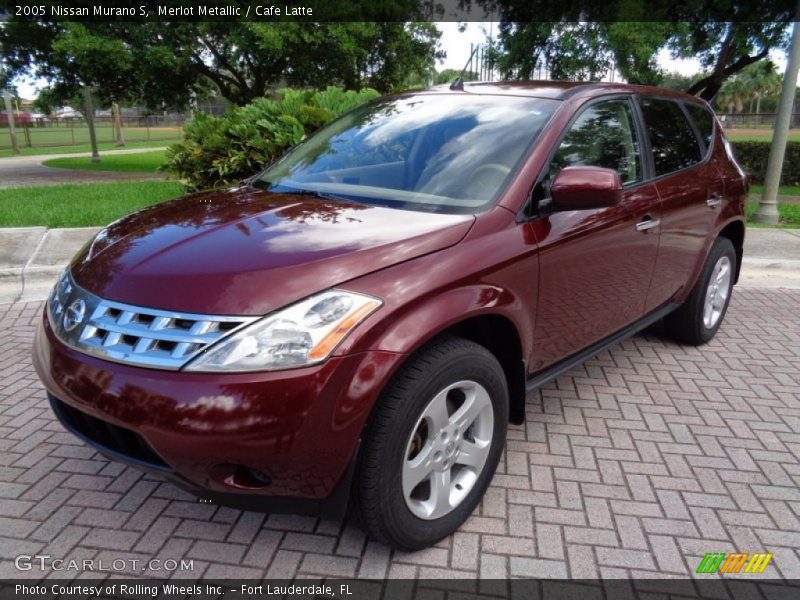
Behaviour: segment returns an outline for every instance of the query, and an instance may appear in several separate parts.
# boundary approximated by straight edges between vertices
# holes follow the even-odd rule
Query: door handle
[[[711,208],[715,208],[721,204],[722,200],[722,196],[718,195],[719,194],[715,194],[710,197],[706,200],[707,205]]]
[[[660,225],[660,219],[656,219],[648,218],[648,219],[641,221],[635,225],[635,230],[642,232],[652,229]]]

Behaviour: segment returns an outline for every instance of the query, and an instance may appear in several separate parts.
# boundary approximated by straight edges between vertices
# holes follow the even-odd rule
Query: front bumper
[[[345,507],[360,437],[373,403],[404,355],[375,351],[332,358],[319,365],[286,371],[219,375],[156,370],[117,364],[77,352],[57,341],[45,316],[40,322],[34,345],[34,365],[47,390],[57,416],[67,428],[106,455],[168,478],[207,501],[270,512],[313,513],[332,517]]]

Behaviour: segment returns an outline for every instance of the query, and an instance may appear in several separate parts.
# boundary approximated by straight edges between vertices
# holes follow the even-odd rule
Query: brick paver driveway
[[[800,291],[736,289],[726,323],[714,342],[701,349],[679,347],[651,332],[626,341],[529,396],[526,425],[511,427],[506,456],[480,509],[457,534],[429,550],[414,554],[398,553],[369,540],[352,524],[288,516],[267,516],[197,503],[173,486],[107,460],[66,433],[52,417],[28,356],[39,304],[0,305],[0,577],[20,576],[8,559],[19,554],[43,553],[65,559],[194,558],[193,576],[291,577],[298,574],[372,577],[505,576],[622,577],[684,576],[694,571],[705,552],[774,552],[766,576],[800,578]]]

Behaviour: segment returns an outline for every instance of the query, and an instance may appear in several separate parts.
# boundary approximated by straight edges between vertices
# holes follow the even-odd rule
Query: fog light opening
[[[237,465],[234,469],[232,473],[225,478],[225,484],[229,486],[241,489],[262,489],[268,486],[272,483],[272,478],[265,472],[259,469],[254,469],[241,465]]]

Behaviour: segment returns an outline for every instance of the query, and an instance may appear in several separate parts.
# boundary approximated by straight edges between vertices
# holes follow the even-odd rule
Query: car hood
[[[79,252],[71,264],[72,276],[80,286],[97,295],[118,302],[173,311],[216,314],[261,315],[309,295],[366,274],[453,245],[463,238],[476,218],[471,215],[449,215],[409,211],[288,194],[279,194],[248,187],[242,187],[190,195],[134,213],[109,225]]]

